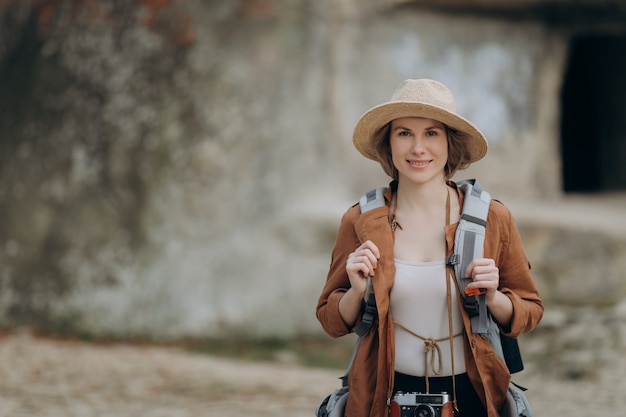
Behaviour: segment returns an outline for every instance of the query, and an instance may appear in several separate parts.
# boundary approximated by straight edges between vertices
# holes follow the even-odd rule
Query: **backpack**
[[[482,257],[487,217],[491,197],[488,192],[484,191],[476,179],[457,182],[458,187],[465,192],[465,197],[460,220],[455,236],[454,252],[446,261],[447,266],[454,268],[458,286],[463,297],[464,305],[470,316],[472,333],[481,334],[489,340],[497,354],[503,359],[511,374],[523,370],[523,364],[517,339],[502,335],[487,310],[484,294],[466,295],[465,288],[472,278],[464,278],[464,272],[472,259]],[[361,322],[354,331],[358,336],[350,362],[345,373],[341,378],[342,386],[325,398],[316,410],[316,417],[329,417],[342,416],[349,391],[347,380],[362,337],[372,326],[377,313],[371,277],[368,277],[365,298],[366,305]],[[506,400],[500,413],[502,417],[532,417],[532,411],[524,393],[526,389],[511,382],[508,389]],[[362,196],[359,203],[362,214],[371,210],[385,205],[384,195],[387,187],[380,187],[369,191]]]
[[[473,279],[464,277],[465,270],[472,260],[483,256],[483,251],[486,223],[491,197],[474,178],[457,182],[458,188],[465,192],[465,197],[460,220],[455,236],[454,252],[446,261],[447,266],[454,268],[458,286],[463,297],[464,305],[471,318],[472,333],[485,335],[491,342],[499,356],[503,358],[511,374],[523,371],[523,363],[517,339],[500,334],[497,326],[491,319],[487,311],[484,294],[469,295],[465,293],[465,288]],[[384,195],[387,190],[385,186],[368,191],[360,199],[361,214],[375,208],[385,206]]]
[[[458,286],[463,297],[464,307],[470,315],[472,333],[482,335],[489,340],[496,353],[505,363],[511,374],[521,372],[524,368],[519,346],[517,339],[501,334],[498,327],[493,320],[486,307],[485,294],[468,295],[464,289],[473,279],[464,277],[467,267],[472,260],[483,256],[484,239],[491,196],[474,178],[457,182],[458,187],[464,192],[465,196],[460,221],[455,234],[454,252],[446,261],[447,266],[454,268]],[[501,413],[502,417],[532,417],[530,406],[524,393],[527,389],[511,382],[508,389],[507,397]],[[361,214],[385,204],[384,197],[387,187],[382,187],[371,190],[363,195],[360,200]],[[366,293],[366,307],[371,301],[367,297],[373,298],[373,290],[370,277],[368,277],[368,285]]]

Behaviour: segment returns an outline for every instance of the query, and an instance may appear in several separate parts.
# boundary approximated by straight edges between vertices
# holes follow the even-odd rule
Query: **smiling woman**
[[[363,312],[367,278],[371,278],[376,300],[377,328],[362,335],[347,379],[350,392],[344,414],[364,416],[399,415],[398,401],[406,401],[402,393],[419,392],[441,395],[438,416],[451,416],[470,417],[496,417],[504,401],[510,378],[506,365],[497,357],[489,341],[472,332],[469,314],[463,307],[452,269],[446,262],[454,248],[454,238],[465,196],[450,178],[459,170],[482,158],[487,153],[487,142],[483,134],[468,121],[457,114],[452,91],[437,81],[421,79],[404,81],[394,93],[391,100],[367,111],[355,126],[353,144],[365,157],[378,161],[393,180],[385,194],[384,206],[362,213],[360,205],[353,206],[344,214],[337,236],[327,280],[318,301],[317,316],[325,330],[334,337],[353,332]],[[542,317],[543,305],[532,277],[516,226],[508,210],[501,203],[491,202],[487,219],[484,258],[474,258],[463,275],[473,280],[467,288],[484,290],[485,304],[502,332],[513,337],[533,329]]]

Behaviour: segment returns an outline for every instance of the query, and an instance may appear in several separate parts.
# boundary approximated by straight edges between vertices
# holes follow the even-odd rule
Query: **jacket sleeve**
[[[531,272],[530,264],[526,256],[519,231],[510,211],[499,202],[495,201],[491,204],[495,207],[493,212],[496,222],[492,225],[499,229],[499,250],[495,257],[496,262],[500,275],[500,291],[509,297],[513,306],[513,315],[510,326],[502,328],[503,333],[512,337],[516,337],[521,333],[529,332],[537,326],[543,315],[544,308]],[[487,220],[488,227],[491,220]]]
[[[330,267],[325,284],[323,288],[317,304],[316,315],[324,330],[332,337],[338,337],[351,332],[353,329],[346,325],[339,312],[339,301],[350,287],[350,282],[346,270],[346,265],[349,254],[353,252],[360,244],[356,234],[354,224],[359,212],[358,205],[350,208],[343,216],[341,220],[332,254]]]

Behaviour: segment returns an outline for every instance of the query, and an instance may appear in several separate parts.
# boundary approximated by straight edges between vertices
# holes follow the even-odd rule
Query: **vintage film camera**
[[[400,391],[394,395],[393,400],[399,405],[401,417],[453,417],[453,407],[448,394],[444,392],[440,394],[429,394],[413,392],[405,393]]]

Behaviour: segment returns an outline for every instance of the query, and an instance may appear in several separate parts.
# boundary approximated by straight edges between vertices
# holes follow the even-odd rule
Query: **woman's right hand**
[[[351,286],[341,299],[339,303],[339,311],[345,323],[349,326],[353,326],[359,315],[367,285],[367,276],[373,276],[376,268],[380,253],[376,245],[372,242],[368,240],[358,247],[353,253],[349,254],[346,264],[346,271],[350,281]]]
[[[346,271],[350,281],[353,290],[362,297],[364,294],[366,289],[367,277],[374,275],[378,260],[380,257],[380,252],[376,245],[371,241],[367,240],[352,253],[348,257],[346,265]]]

